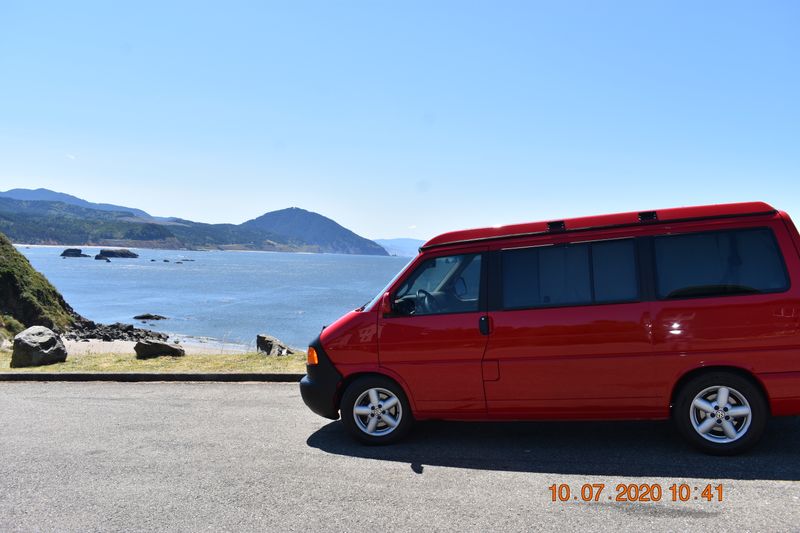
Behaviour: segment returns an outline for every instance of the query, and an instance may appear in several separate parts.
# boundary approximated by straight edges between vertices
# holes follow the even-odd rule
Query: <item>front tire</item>
[[[382,376],[365,376],[357,379],[347,387],[342,397],[340,406],[342,422],[349,433],[356,439],[366,444],[374,445],[389,444],[402,439],[409,431],[414,420],[404,390],[394,381]]]
[[[763,435],[769,415],[767,401],[758,386],[750,380],[736,373],[724,371],[712,371],[692,378],[677,392],[672,414],[674,422],[680,434],[690,443],[706,453],[717,455],[732,455],[741,453],[753,447]]]

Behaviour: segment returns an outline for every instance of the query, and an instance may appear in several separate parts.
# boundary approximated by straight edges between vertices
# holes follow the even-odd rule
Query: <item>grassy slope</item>
[[[34,269],[26,258],[14,248],[10,241],[0,233],[0,334],[8,335],[16,332],[20,327],[34,325],[43,325],[59,331],[67,330],[75,321],[76,315],[57,290],[49,283],[45,277]]]
[[[134,372],[179,373],[185,372],[212,373],[305,373],[305,365],[306,357],[304,353],[281,357],[269,357],[258,353],[240,354],[188,355],[181,357],[163,357],[146,360],[137,360],[134,355],[111,354],[94,354],[75,356],[69,356],[66,362],[37,367],[19,368],[10,368],[11,353],[6,350],[0,350],[0,372]]]

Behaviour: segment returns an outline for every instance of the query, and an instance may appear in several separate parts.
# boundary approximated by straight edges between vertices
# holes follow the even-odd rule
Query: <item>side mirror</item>
[[[465,296],[468,291],[466,283],[463,277],[459,277],[454,284],[454,292],[457,297],[461,298]]]
[[[390,293],[386,292],[381,298],[380,307],[380,311],[383,316],[388,315],[392,313],[392,305]]]

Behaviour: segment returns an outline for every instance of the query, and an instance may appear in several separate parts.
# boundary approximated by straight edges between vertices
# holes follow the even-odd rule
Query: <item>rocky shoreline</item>
[[[77,320],[73,327],[62,335],[65,340],[98,340],[106,342],[117,341],[132,341],[155,340],[165,341],[169,338],[167,334],[145,329],[137,328],[132,325],[120,323],[106,324],[99,324],[89,320],[81,318]]]

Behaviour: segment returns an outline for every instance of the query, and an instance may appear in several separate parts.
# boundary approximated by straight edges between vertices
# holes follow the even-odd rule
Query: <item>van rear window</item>
[[[771,231],[765,228],[753,228],[655,237],[654,242],[657,278],[657,295],[662,299],[769,293],[786,290],[789,284],[784,264],[776,241]]]

